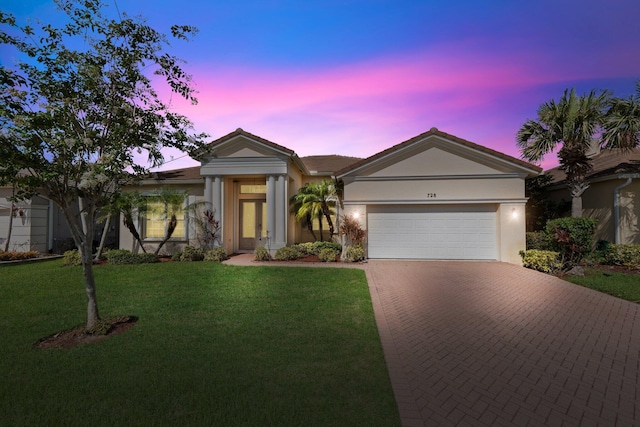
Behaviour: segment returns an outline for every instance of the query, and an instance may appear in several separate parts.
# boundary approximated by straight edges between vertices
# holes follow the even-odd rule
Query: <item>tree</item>
[[[310,182],[301,187],[297,194],[292,197],[290,201],[293,205],[292,211],[296,216],[296,220],[300,221],[303,217],[307,222],[307,226],[314,237],[317,240],[312,228],[312,219],[318,219],[319,223],[321,239],[322,241],[322,221],[323,215],[326,220],[329,227],[330,236],[336,234],[331,216],[333,213],[332,207],[335,205],[337,197],[336,192],[336,187],[332,181],[328,180],[324,180],[320,182]]]
[[[134,219],[134,215],[143,216],[145,213],[147,205],[143,195],[138,191],[129,191],[125,192],[122,192],[116,195],[114,200],[107,208],[110,215],[118,215],[122,214],[123,219],[123,223],[132,235],[135,241],[134,240],[133,247],[137,241],[137,243],[144,253],[147,253],[136,226],[136,222]],[[135,248],[132,248],[133,253]]]
[[[582,195],[589,185],[586,178],[592,167],[591,160],[587,156],[587,152],[591,147],[595,136],[603,127],[605,115],[604,110],[609,99],[609,93],[605,91],[598,93],[592,90],[588,95],[578,97],[573,90],[566,90],[558,103],[552,100],[539,106],[537,120],[527,120],[518,132],[516,138],[523,157],[529,161],[537,162],[541,160],[545,155],[554,151],[559,147],[558,156],[561,170],[565,171],[567,184],[572,198],[572,216],[577,217],[582,216]]]
[[[111,204],[123,186],[148,173],[148,169],[163,162],[162,147],[172,147],[189,152],[204,148],[204,134],[193,134],[187,118],[174,112],[160,100],[148,73],[153,72],[166,82],[172,91],[195,103],[194,91],[188,75],[184,72],[177,58],[166,51],[168,38],[138,19],[131,18],[124,14],[116,19],[107,17],[99,0],[56,0],[57,5],[67,16],[67,24],[57,28],[47,24],[36,30],[29,26],[20,26],[12,15],[0,12],[0,43],[11,46],[22,59],[14,70],[0,65],[0,177],[15,183],[19,199],[41,194],[51,200],[62,210],[81,257],[87,300],[87,331],[97,328],[100,321],[92,263],[93,231],[98,210]],[[197,30],[189,26],[171,26],[173,38],[186,40]],[[134,162],[133,152],[148,153],[148,163],[142,166]],[[7,176],[7,162],[11,162],[23,172],[16,176]]]
[[[301,187],[297,193],[291,197],[290,201],[291,207],[291,213],[295,215],[296,221],[302,221],[306,226],[316,242],[318,240],[313,228],[313,222],[315,219],[319,219],[321,239],[322,239],[322,212],[321,207],[316,197],[308,183]]]
[[[636,94],[631,96],[626,99],[614,98],[611,99],[605,117],[603,139],[606,143],[605,148],[612,148],[631,149],[640,145],[640,82],[636,82]]]
[[[167,188],[162,188],[147,198],[147,215],[153,215],[155,219],[165,222],[164,236],[153,254],[158,255],[161,249],[172,236],[178,225],[178,221],[177,214],[184,214],[184,203],[186,195],[184,192]],[[149,204],[154,205],[149,210]]]

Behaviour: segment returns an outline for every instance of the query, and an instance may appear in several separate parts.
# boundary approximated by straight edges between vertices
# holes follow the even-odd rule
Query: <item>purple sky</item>
[[[174,52],[182,58],[199,91],[199,104],[193,108],[173,96],[172,106],[194,122],[196,131],[210,134],[212,140],[240,128],[292,149],[299,155],[332,154],[367,157],[434,127],[462,138],[519,157],[515,142],[515,134],[527,118],[535,118],[538,105],[550,99],[558,99],[565,88],[575,88],[581,94],[593,89],[609,89],[617,96],[626,97],[635,91],[635,81],[640,80],[640,0],[542,0],[530,1],[496,0],[481,2],[474,0],[411,1],[401,0],[229,0],[180,2],[167,0],[104,0],[110,9],[143,16],[157,29],[167,32],[171,24],[195,24],[201,31],[191,43],[174,42]],[[55,7],[50,0],[11,0],[1,8],[22,18],[56,20]],[[199,164],[184,157],[165,164],[165,170]],[[541,163],[546,169],[557,164],[553,154]],[[0,62],[10,64],[8,52],[0,50]],[[181,153],[166,153],[177,158]]]

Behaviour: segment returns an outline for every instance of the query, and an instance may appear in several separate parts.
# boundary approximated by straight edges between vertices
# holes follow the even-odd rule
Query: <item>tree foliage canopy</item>
[[[98,210],[112,203],[122,186],[145,175],[149,168],[163,163],[162,148],[172,147],[189,153],[203,148],[206,135],[193,133],[189,119],[171,110],[171,106],[161,100],[155,87],[164,81],[172,91],[196,104],[196,99],[190,76],[183,71],[180,60],[166,51],[170,39],[138,19],[123,14],[115,18],[107,17],[101,0],[56,0],[57,6],[67,15],[67,23],[58,28],[46,23],[37,28],[17,23],[14,16],[0,12],[0,44],[12,46],[18,59],[14,68],[0,65],[0,184],[11,182],[16,185],[18,199],[40,194],[54,201],[63,211],[75,242],[82,255],[88,297],[95,300],[91,262],[94,223]],[[174,39],[186,40],[197,31],[193,26],[171,26],[171,34]],[[148,153],[148,162],[142,165],[135,162],[135,153]],[[98,320],[96,304],[94,314],[89,306],[88,328]]]
[[[537,120],[527,120],[517,133],[516,140],[524,159],[536,162],[541,160],[544,156],[557,150],[560,168],[566,175],[566,180],[572,196],[572,216],[581,216],[581,195],[589,186],[586,178],[592,170],[592,162],[587,153],[596,145],[602,148],[615,149],[633,149],[640,143],[640,84],[638,84],[638,95],[625,100],[611,97],[608,91],[592,91],[582,96],[577,95],[574,90],[565,90],[559,101],[551,100],[541,105],[537,112]]]

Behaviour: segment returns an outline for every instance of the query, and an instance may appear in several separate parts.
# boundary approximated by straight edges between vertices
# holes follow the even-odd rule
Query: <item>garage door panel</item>
[[[496,259],[497,249],[496,218],[495,207],[477,207],[475,211],[465,205],[458,211],[454,208],[447,209],[442,207],[417,209],[413,207],[404,208],[411,212],[403,212],[401,207],[396,206],[386,211],[375,211],[368,213],[368,250],[370,258],[443,259]]]

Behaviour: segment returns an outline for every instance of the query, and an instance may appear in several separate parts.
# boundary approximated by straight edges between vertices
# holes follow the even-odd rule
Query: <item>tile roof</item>
[[[310,172],[316,172],[319,174],[333,174],[337,171],[343,169],[356,162],[362,160],[361,158],[336,155],[317,155],[313,156],[308,156],[300,158]]]
[[[162,171],[152,173],[150,178],[158,180],[170,180],[174,181],[181,180],[193,180],[204,179],[200,173],[200,166],[195,166],[197,167],[192,167],[172,170]]]
[[[640,173],[640,147],[629,151],[623,151],[616,149],[602,149],[599,154],[592,157],[592,161],[593,169],[586,179],[591,179],[605,177],[611,175],[636,173]],[[552,183],[559,183],[564,181],[566,177],[565,173],[557,167],[544,172],[553,177]]]
[[[360,161],[348,166],[341,170],[336,172],[337,176],[343,175],[366,164],[388,155],[389,154],[411,145],[416,142],[430,136],[438,136],[455,142],[473,149],[519,165],[537,172],[541,172],[542,168],[538,166],[497,151],[441,131],[434,127],[428,131],[414,137]]]

